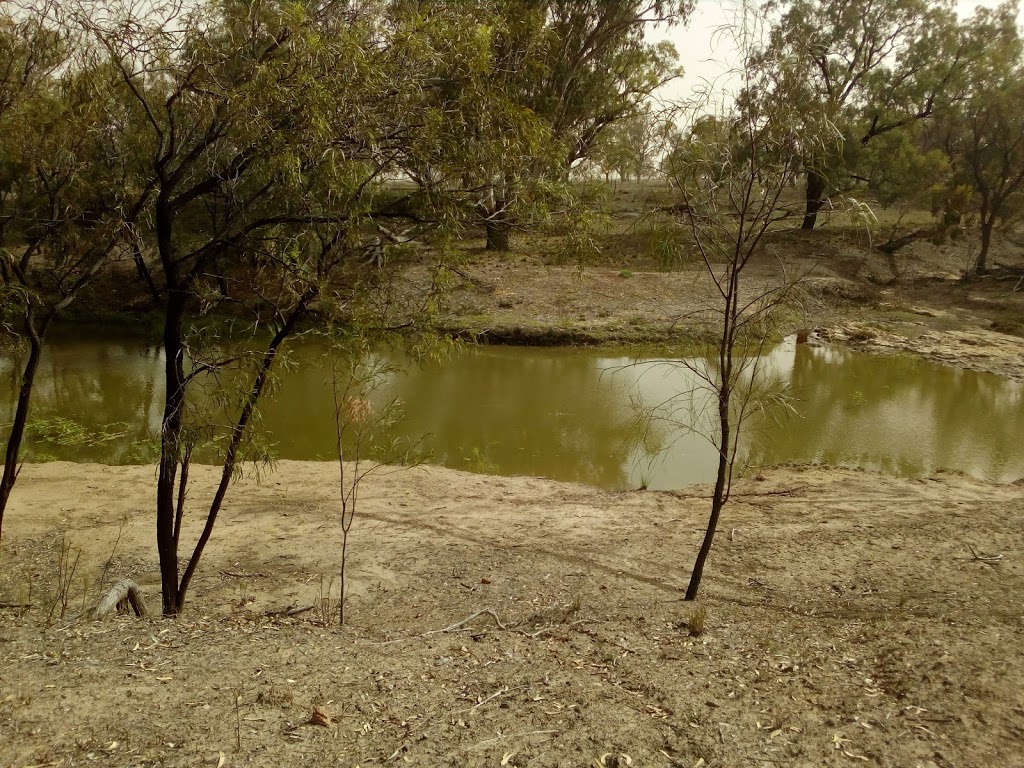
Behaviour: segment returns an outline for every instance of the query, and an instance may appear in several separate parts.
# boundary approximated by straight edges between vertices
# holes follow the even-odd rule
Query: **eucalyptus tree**
[[[0,480],[0,525],[18,475],[21,450],[29,415],[33,388],[48,331],[54,322],[122,245],[124,232],[141,213],[148,190],[141,190],[129,200],[126,194],[125,135],[110,118],[114,97],[108,70],[83,43],[78,29],[63,16],[61,5],[50,2],[5,7],[0,18],[0,295],[3,299],[2,318],[16,343],[27,348],[15,372],[18,395],[6,441],[3,474]]]
[[[685,599],[694,600],[697,596],[722,512],[730,498],[734,477],[742,460],[740,439],[753,417],[785,401],[772,379],[764,354],[775,329],[777,316],[796,280],[784,274],[777,282],[754,282],[747,270],[754,261],[772,257],[767,243],[770,233],[797,226],[799,219],[786,207],[786,194],[803,169],[800,161],[809,147],[820,147],[827,132],[800,111],[803,105],[776,79],[768,89],[764,73],[755,67],[744,66],[736,73],[746,98],[741,102],[724,93],[716,105],[706,95],[689,106],[680,123],[693,126],[666,154],[665,169],[679,198],[674,210],[676,225],[685,235],[668,243],[681,251],[680,259],[695,260],[708,283],[710,299],[687,319],[705,322],[710,330],[706,355],[665,361],[663,366],[685,369],[690,385],[658,406],[653,416],[702,435],[713,444],[719,456],[707,527],[693,567]],[[745,64],[760,37],[758,18],[742,13],[731,31]],[[788,86],[799,88],[799,81],[789,81]]]
[[[541,32],[545,23],[543,11],[524,2],[515,14],[509,12],[509,3],[470,2],[456,3],[446,0],[421,3],[435,21],[448,17],[448,23],[437,23],[423,33],[430,36],[429,45],[444,54],[436,59],[427,96],[425,119],[436,127],[437,140],[411,156],[406,171],[419,185],[446,189],[452,200],[461,200],[464,220],[484,225],[487,250],[507,251],[512,227],[544,217],[544,205],[552,196],[547,182],[559,158],[549,125],[514,93],[510,83],[543,59],[547,52]],[[415,16],[401,2],[392,11],[396,24],[408,24]]]
[[[828,193],[849,188],[856,175],[857,149],[877,137],[931,116],[938,105],[956,98],[962,89],[969,53],[950,0],[782,0],[766,5],[768,14],[778,17],[767,43],[750,62],[767,76],[763,86],[770,91],[784,88],[800,107],[796,117],[827,126],[827,141],[808,147],[803,156],[805,184],[805,211],[802,228],[813,229]]]
[[[658,171],[658,155],[663,150],[665,125],[657,112],[649,107],[644,110],[611,126],[604,132],[591,153],[594,164],[603,170],[607,179],[610,173],[614,173],[624,182],[631,178],[638,182]]]
[[[681,75],[677,51],[669,42],[650,42],[645,33],[657,26],[673,26],[687,23],[694,6],[693,0],[535,0],[545,11],[546,58],[541,66],[524,70],[521,85],[526,103],[548,123],[554,136],[561,142],[567,167],[588,156],[604,131],[620,122],[645,114],[650,98],[658,88]]]
[[[1018,218],[1021,211],[1020,198],[1024,188],[1024,44],[1016,23],[1018,2],[1006,2],[995,8],[979,7],[966,26],[967,37],[976,53],[964,97],[941,111],[934,131],[935,141],[948,156],[953,169],[950,199],[956,201],[958,189],[970,190],[969,200],[957,202],[958,207],[969,207],[977,212],[981,245],[971,270],[979,274],[985,274],[993,234],[998,222]]]
[[[431,307],[430,288],[411,297],[395,288],[390,257],[430,225],[450,220],[454,208],[433,180],[411,190],[399,183],[406,168],[456,165],[447,154],[465,152],[464,144],[432,106],[438,68],[450,60],[474,62],[479,26],[471,25],[453,7],[426,14],[414,3],[290,3],[221,0],[147,7],[143,16],[126,7],[83,8],[81,18],[117,72],[120,91],[137,132],[134,189],[153,188],[144,240],[154,253],[165,296],[163,340],[165,393],[157,480],[156,529],[165,616],[179,614],[235,473],[244,459],[264,455],[254,437],[260,402],[286,344],[313,319],[329,314],[334,324],[356,335],[374,335],[412,326]],[[187,521],[189,469],[195,451],[205,446],[220,457],[221,474],[186,563],[178,560]],[[217,333],[195,321],[213,310],[232,313],[242,333]],[[485,65],[465,68],[466,79],[485,79],[491,74]],[[399,234],[395,222],[410,223]]]
[[[567,183],[570,167],[592,153],[601,134],[609,127],[642,113],[655,88],[679,75],[676,52],[669,43],[650,44],[643,34],[654,25],[684,22],[693,6],[689,0],[429,0],[414,4],[422,13],[456,9],[476,26],[477,57],[463,62],[448,61],[449,71],[439,71],[439,85],[432,91],[440,119],[458,128],[456,134],[470,155],[487,157],[487,163],[469,162],[461,168],[444,169],[439,162],[426,162],[427,168],[409,170],[415,178],[437,178],[447,173],[455,185],[474,192],[469,198],[470,219],[484,225],[488,250],[508,250],[510,230],[543,220],[555,204],[565,203],[571,192]],[[466,77],[466,67],[487,66],[492,76],[485,82]]]

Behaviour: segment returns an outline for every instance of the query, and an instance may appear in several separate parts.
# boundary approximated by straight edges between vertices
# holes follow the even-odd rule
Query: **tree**
[[[394,433],[403,416],[401,401],[396,398],[384,403],[374,402],[373,396],[398,370],[376,354],[366,339],[332,335],[328,352],[334,410],[335,444],[339,470],[339,526],[340,530],[338,624],[344,626],[348,593],[347,566],[351,531],[358,513],[361,485],[372,475],[406,470],[421,463],[424,459],[417,443],[403,439]]]
[[[953,198],[958,187],[966,187],[972,191],[972,203],[978,214],[980,233],[980,248],[973,269],[978,275],[986,273],[988,255],[996,223],[1013,217],[1019,207],[1013,204],[1024,186],[1024,48],[1016,24],[1018,4],[1010,1],[994,9],[979,8],[968,26],[969,34],[975,48],[984,52],[972,69],[969,88],[964,99],[947,107],[939,116],[937,129],[938,141],[949,157],[954,170]]]
[[[638,182],[658,170],[658,153],[662,151],[664,126],[659,115],[649,108],[611,126],[603,133],[592,152],[595,164],[603,170],[607,179],[614,172],[620,180],[627,181],[631,178]]]
[[[952,157],[961,176],[973,191],[979,218],[980,247],[973,269],[979,275],[985,274],[994,228],[997,223],[1020,211],[1010,203],[1024,190],[1024,73],[1016,72],[1013,81],[997,88],[984,90],[966,104],[962,122],[951,142]]]
[[[478,30],[453,8],[423,15],[414,3],[311,4],[219,0],[182,8],[173,3],[137,15],[129,8],[80,15],[115,70],[129,121],[138,131],[132,161],[137,177],[128,189],[153,188],[148,228],[140,234],[155,252],[165,295],[163,340],[165,392],[157,485],[156,516],[164,615],[179,614],[234,475],[244,459],[265,455],[254,438],[260,400],[290,339],[308,322],[327,317],[356,335],[378,335],[410,328],[433,306],[431,285],[424,294],[400,296],[394,284],[395,263],[409,242],[454,217],[449,191],[433,181],[413,189],[395,182],[407,168],[455,167],[447,152],[467,154],[459,133],[447,133],[431,99],[438,69],[467,61],[466,78],[487,79],[490,70],[474,66]],[[198,450],[216,451],[222,473],[188,561],[179,562],[193,454]],[[214,309],[234,311],[243,333],[220,333],[194,322]]]
[[[747,95],[760,92],[766,98],[751,100],[732,110],[711,110],[706,98],[691,107],[691,115],[707,115],[695,125],[688,138],[669,155],[669,175],[679,195],[678,222],[690,239],[684,247],[694,256],[711,284],[713,302],[694,319],[706,319],[713,329],[712,349],[705,358],[667,362],[688,369],[695,382],[695,390],[681,393],[667,403],[665,417],[702,433],[715,445],[719,458],[708,523],[691,575],[685,599],[696,599],[722,510],[728,502],[740,450],[740,436],[750,417],[780,401],[767,385],[768,372],[763,356],[773,328],[773,318],[794,282],[785,280],[777,284],[753,285],[745,274],[748,266],[764,253],[765,237],[794,221],[783,204],[784,195],[803,168],[801,160],[807,149],[827,141],[827,132],[796,112],[799,103],[778,90],[763,89],[755,68],[745,66],[741,73]],[[739,51],[748,55],[758,31],[755,19],[742,15],[733,31]],[[707,414],[694,413],[694,398],[702,391],[708,398]]]
[[[830,142],[807,147],[803,154],[805,185],[805,211],[802,228],[812,230],[829,190],[846,188],[857,171],[850,166],[854,155],[845,149],[932,116],[937,106],[956,97],[961,87],[969,52],[956,23],[956,17],[948,0],[844,0],[835,3],[824,0],[786,0],[768,5],[769,12],[781,13],[767,43],[750,62],[765,76],[759,87],[785,93],[800,105],[796,119],[831,124],[833,135]]]
[[[0,19],[0,174],[0,292],[16,338],[28,348],[17,382],[19,394],[6,444],[3,473],[0,483],[0,526],[18,475],[20,453],[28,421],[35,378],[50,326],[75,300],[123,242],[123,233],[134,224],[150,190],[140,189],[134,200],[127,200],[124,135],[109,119],[113,97],[108,71],[81,40],[80,31],[64,19],[61,5],[50,2],[5,10]]]
[[[643,32],[653,24],[683,22],[692,8],[691,0],[477,0],[470,2],[435,0],[416,6],[435,12],[455,8],[473,27],[473,55],[461,61],[446,59],[447,71],[439,69],[433,114],[466,144],[464,153],[472,158],[459,169],[425,158],[425,166],[408,170],[414,179],[449,177],[449,184],[468,191],[469,218],[484,225],[487,250],[507,251],[512,230],[545,219],[552,205],[571,198],[566,182],[572,165],[590,154],[604,129],[644,111],[647,98],[656,88],[679,74],[672,45],[647,43]],[[469,75],[473,69],[482,67],[493,74],[486,82]]]
[[[650,96],[660,86],[679,76],[677,53],[670,43],[649,43],[644,35],[651,26],[685,24],[694,6],[693,0],[535,0],[545,9],[548,20],[546,30],[546,58],[542,67],[522,71],[522,88],[526,103],[550,125],[553,134],[563,145],[566,169],[588,156],[603,132],[620,122],[645,113]]]
[[[881,251],[891,254],[922,237],[937,235],[933,228],[923,228],[900,234],[904,218],[911,210],[934,210],[937,202],[942,199],[951,174],[949,159],[943,151],[927,146],[921,124],[882,135],[861,148],[857,162],[858,172],[880,207],[898,210],[898,217],[891,227],[886,240],[877,246]],[[895,271],[895,260],[892,264]]]
[[[508,251],[512,227],[545,217],[545,204],[559,193],[547,184],[558,156],[550,128],[525,102],[516,98],[512,84],[515,78],[543,56],[540,32],[545,19],[538,8],[521,8],[522,14],[505,15],[506,5],[493,8],[491,3],[465,3],[435,2],[438,12],[455,11],[462,17],[457,23],[469,31],[468,57],[446,55],[439,60],[433,77],[437,84],[432,90],[428,116],[444,139],[435,148],[421,148],[408,172],[420,183],[441,183],[456,197],[461,196],[467,219],[484,224],[487,251]],[[433,43],[439,50],[451,49],[452,30],[438,25]],[[479,77],[485,71],[490,77]]]

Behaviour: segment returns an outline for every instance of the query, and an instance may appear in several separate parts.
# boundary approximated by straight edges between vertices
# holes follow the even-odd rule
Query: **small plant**
[[[628,269],[621,269],[618,274],[620,278],[627,279],[633,277],[633,272]]]
[[[347,564],[350,533],[357,514],[361,484],[371,474],[388,470],[389,464],[405,468],[419,465],[426,458],[417,451],[418,446],[394,435],[395,428],[404,415],[398,399],[377,406],[369,397],[395,373],[394,367],[378,358],[367,346],[358,343],[348,347],[340,345],[331,353],[330,362],[338,468],[341,541],[338,600],[336,606],[339,626],[344,626],[347,592]],[[330,596],[333,579],[328,583],[326,592],[321,578],[321,613],[334,613],[335,606]],[[367,460],[372,452],[376,461]]]
[[[18,614],[19,619],[24,617],[27,612],[31,609],[33,605],[32,601],[33,593],[33,575],[30,569],[26,574],[26,581],[19,590],[19,597],[18,602],[20,606]]]
[[[234,604],[235,610],[244,611],[250,603],[254,602],[255,598],[250,594],[245,579],[236,579],[237,599]]]
[[[335,616],[340,614],[340,607],[332,596],[332,592],[334,580],[333,577],[326,580],[322,573],[319,582],[319,593],[315,604],[317,614],[321,622],[326,626],[331,624]]]
[[[55,615],[58,620],[64,619],[72,597],[72,589],[82,550],[76,546],[62,533],[58,540],[58,557],[56,565],[56,582],[47,613],[47,621],[53,620]]]
[[[482,449],[478,446],[474,446],[469,453],[463,455],[463,460],[467,471],[479,474],[498,474],[499,470],[497,463],[492,460],[488,455],[490,444]]]
[[[128,524],[128,516],[126,515],[121,518],[119,524],[118,533],[112,546],[110,554],[102,566],[97,585],[101,591],[106,587],[109,574],[112,567],[121,541],[124,534],[125,529]]]
[[[700,605],[693,608],[689,618],[682,623],[687,627],[689,636],[694,637],[699,637],[704,634],[706,627],[707,611],[705,606]]]

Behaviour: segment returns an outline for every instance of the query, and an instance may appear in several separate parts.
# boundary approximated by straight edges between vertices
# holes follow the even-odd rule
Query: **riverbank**
[[[992,372],[1024,382],[1024,295],[1017,273],[996,269],[988,277],[963,280],[960,272],[969,259],[965,242],[940,247],[921,241],[891,256],[878,251],[861,234],[827,230],[808,233],[797,231],[777,234],[744,273],[750,294],[778,283],[782,275],[802,278],[780,322],[779,336],[817,328],[823,338],[872,351],[902,351],[963,368]],[[498,258],[479,251],[460,268],[460,280],[450,294],[439,326],[446,331],[490,343],[541,345],[649,344],[660,347],[713,336],[715,329],[707,324],[708,309],[715,310],[715,290],[701,264],[682,264],[669,271],[661,269],[638,247],[608,248],[605,263],[585,266],[553,265],[530,255],[530,243],[522,243],[518,252]],[[409,274],[414,284],[426,281],[427,271],[414,267]],[[1017,254],[1000,252],[1000,259],[1020,262]]]
[[[33,601],[30,611],[0,610],[0,766],[79,764],[193,766],[362,765],[380,763],[465,766],[644,766],[748,765],[1023,766],[1024,624],[1018,597],[1024,584],[1024,499],[1019,486],[991,486],[950,474],[919,481],[822,468],[775,469],[739,485],[722,523],[697,607],[680,600],[705,521],[707,487],[677,492],[609,492],[534,478],[504,478],[429,468],[375,475],[364,488],[351,542],[351,594],[344,631],[325,624],[319,604],[338,562],[340,548],[333,464],[283,462],[259,484],[249,477],[232,489],[181,620],[56,621],[41,627],[59,553],[57,534],[80,550],[68,615],[96,595],[101,577],[131,576],[157,604],[158,574],[152,527],[153,467],[111,467],[58,463],[25,466],[5,523],[0,582],[4,602]],[[211,467],[194,470],[197,507],[214,478]],[[289,618],[268,613],[311,604],[319,607]],[[184,538],[195,540],[195,518]]]
[[[971,233],[939,246],[921,239],[891,255],[880,252],[866,230],[837,226],[806,232],[798,230],[770,234],[763,249],[744,271],[744,283],[751,294],[786,279],[799,281],[780,319],[777,336],[818,329],[820,337],[878,352],[902,351],[958,367],[990,372],[1024,382],[1024,263],[1015,244],[1002,240],[993,246],[991,274],[964,280],[964,271],[972,262],[975,239]],[[715,329],[707,320],[716,310],[716,291],[700,262],[664,264],[657,259],[652,238],[631,212],[618,209],[614,231],[599,238],[602,254],[585,264],[565,263],[564,243],[559,237],[523,234],[513,240],[513,250],[504,254],[487,253],[470,238],[455,248],[450,285],[439,301],[434,320],[439,332],[484,343],[538,346],[650,346],[659,352],[715,337]],[[91,286],[66,323],[79,335],[83,326],[95,325],[102,331],[126,326],[156,338],[162,321],[148,294],[128,288],[127,311],[110,314],[110,295],[123,295],[132,282],[133,264],[117,263]],[[432,264],[413,261],[399,268],[404,293],[421,298],[437,278]],[[208,323],[230,322],[230,317],[206,318]]]

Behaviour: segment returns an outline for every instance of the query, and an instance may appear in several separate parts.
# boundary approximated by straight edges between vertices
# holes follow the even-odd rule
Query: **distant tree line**
[[[751,81],[736,97],[740,114],[769,98],[790,98],[807,139],[799,158],[803,229],[815,229],[821,212],[834,198],[870,194],[872,201],[886,207],[929,209],[935,216],[937,226],[882,243],[890,252],[924,235],[941,238],[957,235],[970,224],[980,240],[971,271],[985,273],[993,234],[1000,223],[1012,224],[1019,218],[1024,180],[1024,61],[1016,0],[978,9],[961,20],[948,0],[841,0],[780,0],[761,4],[759,14],[768,31],[736,64]],[[713,136],[727,137],[737,116],[711,111],[680,123],[671,109],[638,111],[603,134],[590,158],[591,167],[622,180],[671,177],[692,142],[705,143]]]

